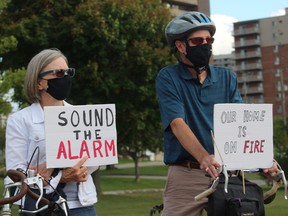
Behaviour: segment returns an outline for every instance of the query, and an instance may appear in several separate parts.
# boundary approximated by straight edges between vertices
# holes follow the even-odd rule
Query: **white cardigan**
[[[31,166],[37,165],[38,155],[39,154],[39,164],[40,164],[46,161],[45,146],[44,112],[39,103],[33,103],[32,105],[21,110],[9,116],[6,129],[6,170],[19,168],[26,170],[29,162],[36,147],[39,147],[39,152],[37,150],[31,161]],[[63,189],[67,196],[67,202],[70,209],[82,207],[86,206],[90,206],[97,202],[97,195],[94,183],[90,174],[99,168],[96,166],[94,167],[88,167],[89,172],[88,181],[78,184],[75,182],[68,182]],[[62,174],[61,171],[57,176],[50,181],[50,183],[55,189],[59,182]],[[49,186],[46,187],[46,193],[52,192],[52,188]],[[71,105],[65,102],[64,102],[65,107]]]

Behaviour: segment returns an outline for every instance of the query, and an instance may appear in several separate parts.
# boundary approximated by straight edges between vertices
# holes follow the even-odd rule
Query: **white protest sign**
[[[115,104],[104,104],[102,105],[65,106],[54,106],[44,107],[46,144],[46,160],[48,168],[61,168],[74,166],[79,160],[85,156],[88,156],[88,160],[85,162],[85,166],[98,166],[118,163],[117,148],[116,117],[115,108]]]
[[[273,121],[272,104],[216,104],[214,107],[214,134],[216,146],[214,146],[215,157],[218,162],[225,165],[228,170],[255,169],[260,168],[268,168],[272,166],[273,162]]]

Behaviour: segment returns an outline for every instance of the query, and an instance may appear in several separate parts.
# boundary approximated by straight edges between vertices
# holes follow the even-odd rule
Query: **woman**
[[[27,68],[25,82],[25,93],[31,105],[13,114],[8,118],[6,132],[6,169],[21,169],[25,171],[29,168],[44,177],[55,188],[58,186],[65,193],[70,215],[85,216],[95,216],[96,212],[94,205],[97,201],[97,196],[91,173],[95,171],[98,167],[90,167],[88,168],[83,165],[87,158],[83,158],[76,164],[72,167],[61,170],[57,172],[58,169],[46,169],[44,115],[43,107],[48,106],[69,106],[65,99],[69,96],[72,78],[75,74],[75,68],[68,68],[68,62],[65,56],[57,49],[45,49],[33,57],[29,63]],[[31,210],[35,209],[35,201],[27,197],[23,208]],[[45,188],[47,193],[53,192],[52,186],[47,185]],[[38,215],[45,215],[44,212]]]

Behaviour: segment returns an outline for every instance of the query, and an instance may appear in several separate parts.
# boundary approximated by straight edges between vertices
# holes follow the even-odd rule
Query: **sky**
[[[267,18],[273,16],[278,16],[285,15],[285,8],[288,8],[288,0],[210,0],[210,15],[216,26],[216,32],[214,36],[215,40],[213,47],[213,55],[229,54],[233,51],[233,47],[234,39],[232,35],[234,22],[245,21],[249,20]]]

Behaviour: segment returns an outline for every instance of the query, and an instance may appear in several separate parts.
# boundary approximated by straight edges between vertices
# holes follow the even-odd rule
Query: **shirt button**
[[[35,140],[39,140],[39,137],[37,136],[35,136]]]
[[[85,199],[83,199],[83,202],[86,203],[88,201]]]

